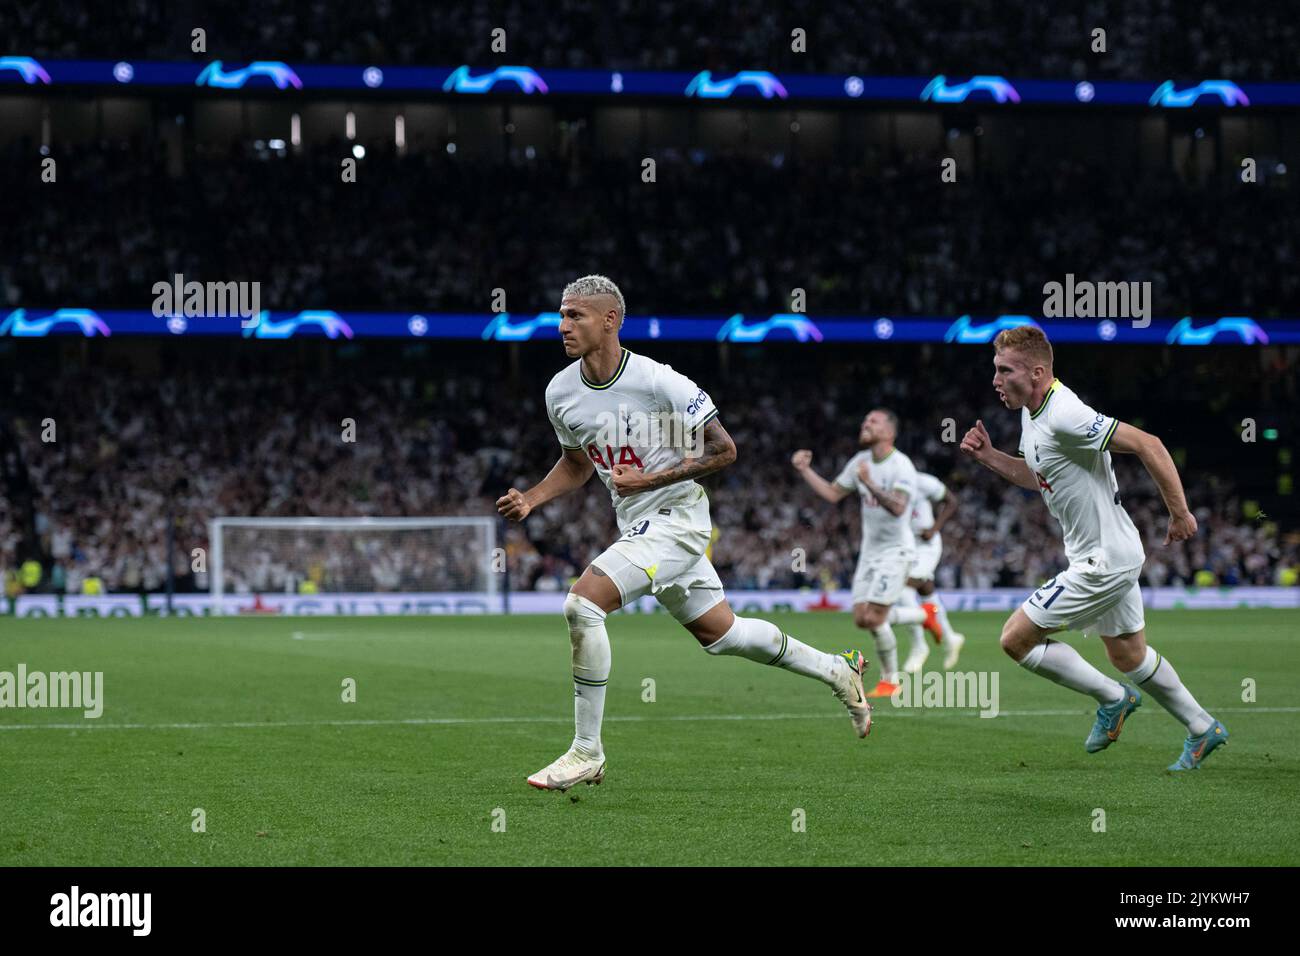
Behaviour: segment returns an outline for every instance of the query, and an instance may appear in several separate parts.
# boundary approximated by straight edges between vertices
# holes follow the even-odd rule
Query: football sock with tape
[[[583,597],[570,593],[564,601],[564,614],[569,627],[574,691],[575,733],[573,746],[593,755],[604,754],[600,737],[607,684],[611,666],[611,651],[605,624],[606,614],[597,604]]]
[[[733,655],[764,664],[778,667],[834,685],[838,676],[839,657],[816,649],[786,634],[774,624],[763,620],[736,616],[732,627],[718,640],[703,649],[714,655]]]
[[[1100,704],[1112,704],[1123,698],[1125,691],[1120,684],[1091,665],[1070,645],[1048,639],[1034,647],[1018,664],[1060,685],[1095,698]]]
[[[1198,736],[1206,732],[1213,724],[1213,718],[1199,704],[1186,688],[1170,662],[1148,645],[1143,663],[1134,670],[1126,672],[1126,676],[1143,691],[1149,694],[1178,720],[1186,726],[1191,736]]]

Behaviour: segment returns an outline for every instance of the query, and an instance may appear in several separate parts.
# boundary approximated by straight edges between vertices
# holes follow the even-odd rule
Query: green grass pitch
[[[882,700],[871,736],[859,741],[827,688],[797,676],[734,658],[712,659],[664,614],[610,616],[614,666],[606,708],[607,780],[563,794],[532,790],[523,778],[561,754],[572,738],[567,632],[560,617],[0,620],[0,669],[103,671],[105,710],[97,721],[70,710],[0,709],[0,865],[572,864],[577,865],[1296,865],[1300,858],[1294,803],[1300,687],[1297,611],[1153,612],[1148,616],[1148,639],[1171,659],[1195,695],[1228,726],[1232,740],[1196,772],[1172,776],[1163,770],[1179,753],[1184,731],[1149,697],[1110,750],[1089,756],[1081,746],[1092,721],[1089,701],[1016,668],[997,648],[1002,614],[953,614],[969,641],[959,669],[999,671],[1001,717],[981,720],[971,711],[899,710]],[[782,628],[824,649],[871,648],[845,614],[772,614]],[[1071,635],[1073,646],[1110,673],[1100,642]],[[356,702],[341,700],[344,678],[356,680]],[[1257,681],[1257,701],[1242,702],[1246,678]],[[204,810],[206,833],[191,828],[195,808]],[[655,701],[643,701],[644,679],[654,679]],[[1105,832],[1094,832],[1097,808],[1105,811]]]

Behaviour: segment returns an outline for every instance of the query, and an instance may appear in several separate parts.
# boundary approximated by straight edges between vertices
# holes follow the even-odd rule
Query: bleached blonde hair
[[[623,295],[618,287],[612,280],[605,276],[597,274],[591,274],[577,279],[566,285],[562,294],[562,298],[575,297],[583,298],[598,295],[609,295],[616,301],[620,328],[625,318],[625,303]]]

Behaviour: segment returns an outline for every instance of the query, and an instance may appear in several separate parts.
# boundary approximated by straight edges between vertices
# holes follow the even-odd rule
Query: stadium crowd
[[[541,480],[559,452],[541,402],[545,380],[564,363],[561,351],[534,344],[517,376],[500,375],[501,348],[483,344],[471,356],[407,359],[420,367],[276,368],[273,355],[252,366],[201,357],[194,344],[171,366],[146,374],[92,364],[54,376],[16,370],[0,422],[8,436],[0,502],[0,569],[12,577],[22,564],[24,532],[35,536],[45,570],[37,589],[82,591],[88,578],[110,591],[159,591],[166,579],[169,516],[176,516],[174,566],[180,590],[207,589],[207,576],[191,574],[191,549],[208,546],[207,521],[214,516],[491,515],[503,490]],[[962,458],[942,430],[950,416],[959,431],[980,415],[1001,447],[1014,449],[1019,422],[992,400],[984,349],[976,347],[874,349],[833,357],[750,350],[727,373],[709,367],[712,356],[648,348],[707,385],[741,451],[738,464],[707,480],[717,534],[712,557],[729,588],[849,586],[859,548],[857,499],[832,507],[814,496],[789,464],[795,448],[812,448],[815,468],[831,478],[856,449],[857,423],[876,404],[895,408],[903,422],[899,446],[959,496],[960,509],[944,531],[945,556],[938,578],[941,587],[1036,586],[1064,565],[1058,530],[1036,495],[1011,488]],[[1235,349],[1227,360],[1174,367],[1155,350],[1127,350],[1119,366],[1127,387],[1102,395],[1087,387],[1114,367],[1072,356],[1059,374],[1109,411],[1152,428],[1179,457],[1201,533],[1189,542],[1164,549],[1165,514],[1152,484],[1135,459],[1116,456],[1121,490],[1148,549],[1145,585],[1294,583],[1300,539],[1236,488],[1251,475],[1250,461],[1269,469],[1268,446],[1240,444],[1234,429],[1244,407],[1259,414],[1296,405],[1297,365],[1245,369],[1254,359]],[[228,552],[228,590],[283,590],[309,579],[322,590],[474,587],[480,553],[461,536],[435,555],[427,541],[397,548],[350,540],[317,569],[301,566],[262,542]],[[562,590],[617,534],[607,492],[594,479],[583,491],[540,509],[506,538],[513,588]],[[1214,412],[1215,430],[1179,411],[1188,401]],[[356,442],[344,441],[340,423],[353,418]],[[48,418],[58,427],[55,441],[42,441]]]
[[[640,182],[638,160],[575,155],[496,162],[438,151],[399,155],[372,147],[353,186],[339,183],[340,144],[281,157],[252,149],[196,150],[179,179],[169,177],[161,150],[140,141],[60,150],[59,203],[40,190],[11,190],[7,210],[24,228],[0,232],[0,305],[148,308],[154,283],[180,273],[195,281],[257,280],[264,309],[386,309],[486,311],[494,288],[506,289],[510,311],[554,310],[556,289],[597,262],[620,281],[633,312],[788,312],[791,288],[806,289],[808,311],[932,315],[1042,313],[1042,284],[1072,275],[1116,281],[1149,281],[1154,315],[1291,315],[1300,297],[1295,222],[1300,221],[1300,194],[1280,176],[1252,184],[1186,181],[1175,175],[1053,155],[1046,144],[1025,144],[1024,169],[939,184],[939,156],[882,155],[875,169],[850,156],[788,163],[731,151],[660,151],[656,185]],[[0,166],[14,183],[28,174],[28,154],[14,148]]]
[[[355,6],[315,0],[237,0],[211,5],[132,0],[106,6],[70,0],[12,0],[0,13],[0,30],[15,53],[58,57],[191,59],[191,30],[206,29],[208,57],[342,63],[472,65],[520,63],[538,68],[765,70],[897,75],[998,73],[1011,76],[1151,80],[1216,77],[1262,81],[1300,78],[1300,15],[1295,2],[1243,4],[1212,0],[1191,4],[1173,0],[1091,0],[1075,5],[1006,3],[996,0],[887,1],[869,4],[829,4],[803,0],[488,0],[452,0],[431,5],[414,0],[386,0]],[[1105,53],[1093,53],[1093,29],[1106,30]],[[505,53],[493,51],[493,29],[505,29]],[[803,50],[794,50],[793,30],[805,30]]]

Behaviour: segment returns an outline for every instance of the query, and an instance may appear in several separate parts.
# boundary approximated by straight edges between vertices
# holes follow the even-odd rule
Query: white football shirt
[[[1050,512],[1062,526],[1065,551],[1071,566],[1082,563],[1097,570],[1118,571],[1142,566],[1145,556],[1140,537],[1121,503],[1110,453],[1106,450],[1119,421],[1094,410],[1056,378],[1037,411],[1022,408],[1022,435],[1018,455],[1025,459],[1038,480],[1041,494]]]
[[[914,497],[911,521],[911,528],[915,534],[933,526],[934,520],[933,504],[943,501],[948,491],[943,483],[933,475],[917,472],[917,492]]]
[[[913,501],[917,498],[917,473],[909,457],[895,448],[883,459],[877,462],[867,449],[851,457],[833,483],[847,491],[857,491],[861,498],[862,554],[889,548],[915,549],[915,541],[910,522]],[[868,462],[872,483],[886,491],[899,491],[905,493],[909,499],[902,513],[896,516],[889,513],[866,488],[858,473],[859,463]]]
[[[578,359],[555,375],[547,387],[545,397],[547,412],[560,444],[567,449],[582,448],[593,463],[599,478],[609,489],[620,531],[664,508],[696,502],[703,491],[694,480],[681,481],[656,490],[625,497],[618,496],[613,484],[612,469],[615,464],[631,464],[649,475],[679,465],[690,453],[702,450],[703,426],[719,414],[707,392],[669,366],[624,349],[619,367],[609,381],[600,384],[587,381]]]

